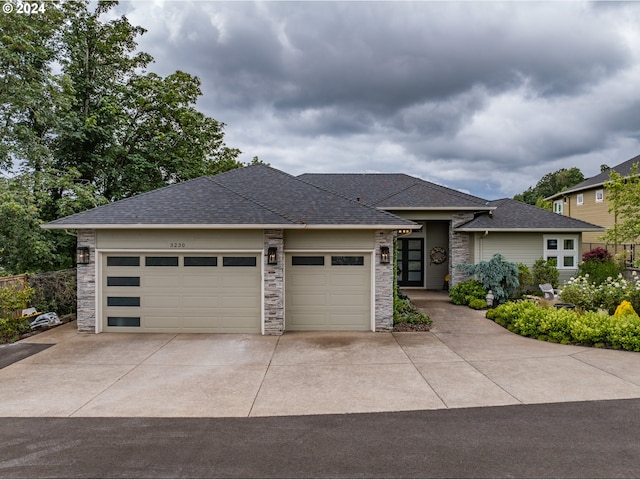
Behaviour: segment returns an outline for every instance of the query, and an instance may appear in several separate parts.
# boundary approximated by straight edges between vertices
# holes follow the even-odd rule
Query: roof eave
[[[600,182],[584,186],[580,188],[575,188],[562,191],[544,199],[546,201],[550,201],[568,195],[566,194],[571,194],[600,187],[604,187],[606,182]]]
[[[459,232],[533,232],[531,233],[540,232],[550,233],[571,232],[577,233],[584,232],[592,232],[605,231],[605,228],[565,228],[511,228],[507,227],[503,228],[495,228],[497,227],[487,228],[473,227],[469,228],[462,227],[454,229],[454,231]]]
[[[404,224],[296,224],[77,224],[73,223],[67,224],[47,224],[41,225],[41,228],[51,230],[59,229],[64,230],[78,230],[82,229],[99,230],[124,230],[147,229],[157,230],[178,229],[186,229],[190,230],[201,229],[211,230],[216,229],[238,230],[247,229],[338,229],[358,229],[383,229],[387,230],[416,229],[420,229],[422,226],[412,222]]]

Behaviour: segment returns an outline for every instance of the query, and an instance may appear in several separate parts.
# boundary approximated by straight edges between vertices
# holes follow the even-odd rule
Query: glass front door
[[[424,239],[419,239],[403,238],[398,240],[397,259],[397,281],[399,286],[415,286],[422,287],[424,282]]]

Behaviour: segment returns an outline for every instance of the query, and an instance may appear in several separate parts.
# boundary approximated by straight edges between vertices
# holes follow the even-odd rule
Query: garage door
[[[103,253],[102,258],[102,323],[104,331],[129,332],[246,333],[261,333],[261,278],[259,256],[254,254],[222,254],[204,253],[166,254],[152,253],[130,254],[115,254]]]
[[[287,253],[286,258],[285,282],[286,286],[286,303],[285,321],[287,330],[371,330],[371,254],[337,253],[299,254]]]

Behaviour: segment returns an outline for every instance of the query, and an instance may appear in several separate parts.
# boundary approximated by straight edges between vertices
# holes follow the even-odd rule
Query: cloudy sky
[[[482,1],[362,2],[234,2],[158,0],[154,1],[121,1],[117,11],[149,31],[139,40],[140,49],[154,55],[155,63],[148,69],[164,76],[179,69],[201,77],[204,95],[197,107],[226,125],[226,144],[243,150],[242,162],[257,156],[274,167],[296,175],[305,172],[402,172],[488,199],[510,197],[534,185],[545,173],[578,166],[588,178],[599,173],[601,163],[613,166],[640,154],[640,2],[492,2]]]

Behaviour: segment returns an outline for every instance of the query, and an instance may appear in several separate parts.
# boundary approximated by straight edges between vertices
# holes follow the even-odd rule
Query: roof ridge
[[[304,180],[299,177],[301,176],[295,176],[293,178],[305,184],[315,188],[324,192],[338,197],[361,206],[365,206],[366,207],[393,217],[402,218],[385,210],[379,208],[375,206],[365,202],[359,200],[355,200],[344,194],[339,192],[334,191],[329,189]],[[370,175],[368,174],[335,174],[335,175]],[[320,175],[328,175],[328,174],[319,174]],[[314,175],[313,173],[308,175]],[[329,174],[330,175],[334,175],[334,174]]]
[[[234,189],[216,180],[217,175],[212,175],[214,176],[205,177],[207,180],[235,194],[248,201],[268,210],[273,213],[295,224],[300,224],[301,222],[292,218],[287,215],[280,212],[270,206],[262,203],[257,200],[237,191]],[[244,167],[245,168],[252,167],[250,166]],[[222,172],[225,173],[232,171]]]

